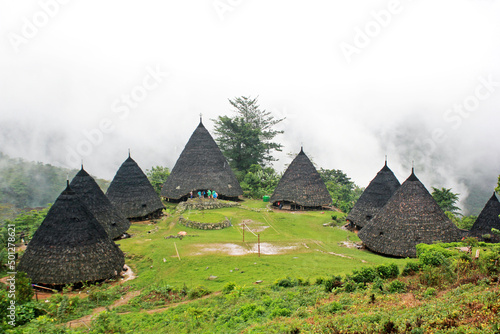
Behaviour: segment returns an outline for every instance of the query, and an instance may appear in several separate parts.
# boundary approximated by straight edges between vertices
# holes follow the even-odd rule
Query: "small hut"
[[[346,218],[355,228],[359,229],[366,225],[378,212],[387,202],[398,188],[400,187],[400,183],[397,179],[394,174],[388,166],[386,161],[384,166],[366,188]]]
[[[135,161],[131,158],[129,152],[129,156],[119,168],[106,193],[108,198],[115,208],[123,214],[126,218],[136,220],[152,218],[160,216],[164,207],[163,203],[149,181],[147,177]]]
[[[124,254],[120,249],[108,236],[104,228],[97,220],[92,213],[71,188],[68,181],[67,188],[62,192],[48,212],[46,217],[34,235],[21,259],[17,269],[26,272],[32,283],[50,285],[60,285],[98,281],[115,277],[123,270],[124,262]]]
[[[368,249],[381,254],[398,257],[416,257],[416,245],[420,243],[432,244],[434,242],[452,242],[459,241],[464,236],[464,232],[456,227],[448,218],[424,186],[415,175],[412,168],[412,173],[372,220],[361,229],[358,235]]]
[[[301,147],[300,152],[290,164],[277,185],[269,201],[275,205],[279,202],[285,205],[290,205],[290,209],[320,209],[325,206],[332,204],[332,199],[324,183],[316,169]]]
[[[492,196],[488,201],[476,220],[471,229],[469,233],[469,236],[478,238],[479,240],[489,242],[500,242],[500,236],[492,233],[491,229],[494,228],[500,230],[500,203],[494,192]]]
[[[215,191],[219,194],[219,198],[234,200],[244,193],[229,164],[216,143],[208,131],[204,126],[200,117],[200,122],[188,141],[166,181],[162,187],[161,196],[169,200],[178,201],[187,198],[191,191],[195,192],[207,190]]]
[[[130,222],[114,207],[95,181],[84,169],[82,164],[81,169],[71,181],[70,186],[76,193],[84,204],[88,207],[95,217],[104,228],[111,239],[115,239],[120,237],[127,231],[130,226]]]

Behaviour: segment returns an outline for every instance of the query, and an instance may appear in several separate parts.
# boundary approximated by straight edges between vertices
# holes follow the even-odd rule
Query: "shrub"
[[[424,297],[427,298],[433,296],[437,295],[436,294],[436,289],[431,287],[430,287],[428,288],[427,288],[425,292],[423,294]]]
[[[199,286],[189,291],[188,296],[189,299],[194,299],[202,297],[206,295],[210,294],[210,290],[209,290],[202,286]]]
[[[28,302],[32,300],[34,294],[33,289],[31,285],[31,280],[28,278],[26,273],[22,272],[18,272],[16,276],[16,292],[15,290],[16,297],[16,301],[18,304],[22,304]]]
[[[371,267],[362,267],[361,269],[357,270],[353,270],[353,272],[351,276],[350,277],[354,282],[359,283],[366,283],[373,282],[377,276],[376,270]]]
[[[344,287],[344,291],[347,292],[353,292],[357,290],[358,286],[355,282],[351,281],[349,281],[345,283]]]
[[[223,287],[222,292],[223,294],[227,294],[231,292],[235,289],[236,285],[236,283],[232,282],[227,282]]]
[[[416,262],[407,262],[405,265],[405,266],[402,271],[402,275],[404,276],[408,276],[413,275],[420,271],[420,263]]]
[[[292,313],[292,311],[287,308],[283,308],[277,307],[273,309],[270,316],[273,318],[282,316],[283,317],[287,317],[291,315]]]
[[[378,292],[382,292],[383,290],[383,286],[384,282],[381,278],[377,277],[373,283],[373,284],[371,288],[374,291]]]
[[[406,285],[405,283],[398,280],[393,280],[388,286],[387,290],[391,293],[402,293],[406,292]]]
[[[482,272],[488,275],[496,275],[500,274],[500,253],[498,252],[491,251],[483,254],[480,258],[479,264]]]
[[[380,265],[375,268],[375,271],[380,278],[385,279],[394,278],[398,277],[399,273],[399,269],[397,265],[393,263],[394,264],[384,265]]]
[[[435,266],[435,267],[449,264],[448,260],[447,262],[447,257],[441,252],[432,250],[434,251],[429,251],[421,253],[419,256],[419,261],[424,265]]]
[[[325,278],[323,277],[318,277],[317,279],[316,277],[315,284],[316,285],[321,285],[325,282]]]
[[[334,289],[342,286],[342,278],[339,276],[333,276],[333,277],[324,281],[325,285],[325,292],[329,293],[330,292]]]

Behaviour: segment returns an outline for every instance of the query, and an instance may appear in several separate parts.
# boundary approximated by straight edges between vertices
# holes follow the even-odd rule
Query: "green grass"
[[[151,225],[133,223],[129,231],[132,237],[118,242],[128,258],[126,262],[134,268],[139,277],[129,283],[140,289],[152,283],[163,281],[173,286],[179,287],[185,284],[189,287],[202,285],[212,290],[221,290],[223,285],[228,282],[235,282],[239,285],[251,286],[255,281],[262,280],[264,285],[271,284],[277,277],[292,276],[313,280],[318,277],[348,273],[364,265],[373,265],[385,263],[396,263],[401,266],[405,260],[381,257],[370,252],[338,246],[341,241],[360,241],[355,234],[336,227],[324,227],[323,224],[330,222],[332,215],[343,215],[337,212],[321,211],[299,212],[273,211],[266,210],[266,202],[255,200],[241,202],[241,207],[199,211],[195,210],[186,211],[181,215],[190,220],[210,223],[222,221],[227,217],[231,220],[233,226],[222,230],[201,230],[189,228],[176,223],[179,215],[173,214]],[[273,255],[251,253],[246,255],[230,255],[224,250],[233,247],[241,251],[257,248],[257,237],[246,229],[244,242],[240,224],[244,221],[249,228],[259,234],[264,254],[268,245],[280,249],[282,253]],[[176,235],[181,231],[186,231],[190,235],[181,239],[164,239],[170,235]],[[208,280],[209,276],[218,276],[216,280]],[[174,212],[173,207],[170,203],[169,211]],[[181,259],[177,259],[176,246]]]

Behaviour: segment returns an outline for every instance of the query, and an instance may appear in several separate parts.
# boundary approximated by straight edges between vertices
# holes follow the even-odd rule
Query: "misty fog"
[[[214,135],[212,118],[233,113],[227,99],[239,96],[258,96],[260,107],[285,120],[278,127],[286,132],[276,138],[285,146],[274,166],[280,172],[291,159],[285,153],[299,151],[301,144],[319,167],[342,170],[360,186],[365,187],[383,165],[385,156],[401,183],[409,176],[413,160],[416,174],[428,189],[445,187],[459,193],[464,214],[471,207],[482,207],[493,192],[500,170],[498,136],[500,96],[500,48],[499,3],[488,1],[364,1],[349,2],[313,1],[240,1],[218,0],[181,2],[175,1],[84,1],[41,0],[0,2],[0,142],[0,151],[8,155],[74,169],[83,161],[88,172],[101,178],[111,179],[130,150],[133,157],[144,171],[156,165],[172,167],[197,124],[201,112],[206,127]]]

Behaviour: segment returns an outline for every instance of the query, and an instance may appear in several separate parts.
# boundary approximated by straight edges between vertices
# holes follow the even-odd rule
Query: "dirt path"
[[[92,317],[103,311],[107,309],[111,309],[127,304],[129,300],[139,295],[140,295],[140,291],[131,291],[110,306],[106,307],[101,307],[95,308],[91,314],[78,319],[73,320],[68,322],[62,325],[73,328],[85,326],[89,329]],[[144,313],[151,314],[161,312],[171,308],[190,303],[199,300],[205,299],[214,296],[220,295],[221,292],[215,292],[213,293],[194,300],[186,300],[181,302],[173,303],[167,306],[160,308],[148,310],[143,310],[138,313]],[[122,312],[118,314],[128,314],[133,312]]]
[[[107,309],[112,309],[125,304],[131,299],[139,295],[141,291],[131,291],[108,307],[99,307],[94,309],[91,314],[68,322],[62,325],[64,325],[71,328],[84,326],[89,327],[91,321],[93,316]]]

